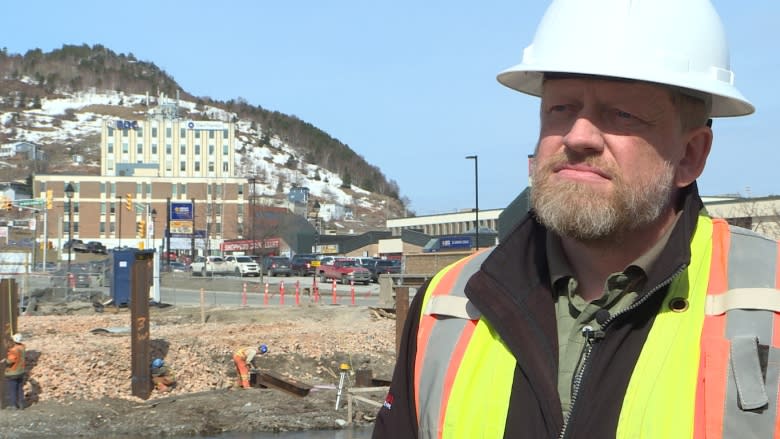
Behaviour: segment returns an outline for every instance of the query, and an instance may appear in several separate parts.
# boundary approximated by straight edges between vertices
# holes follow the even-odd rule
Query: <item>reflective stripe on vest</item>
[[[714,220],[713,268],[708,293],[708,304],[701,341],[702,360],[697,392],[695,438],[780,437],[777,400],[780,375],[780,316],[777,312],[780,300],[780,279],[780,251],[777,242],[760,236],[750,231],[729,226],[723,220]],[[764,360],[759,362],[759,349]]]
[[[779,280],[780,250],[777,243],[745,230],[730,227],[723,221],[700,216],[691,244],[691,265],[675,278],[646,340],[626,392],[616,434],[617,438],[659,438],[780,437],[777,425],[777,398],[780,373],[780,320],[776,311],[780,308]],[[424,299],[419,331],[415,374],[416,401],[420,438],[502,438],[516,361],[492,328],[468,302],[463,291],[465,284],[487,256],[485,252],[455,263],[443,270],[433,279]],[[758,354],[767,349],[760,345],[770,345],[764,380]],[[685,298],[688,307],[682,312],[674,311],[681,300]]]

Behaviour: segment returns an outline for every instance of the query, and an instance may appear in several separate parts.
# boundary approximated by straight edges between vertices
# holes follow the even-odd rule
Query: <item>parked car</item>
[[[291,263],[291,268],[293,275],[300,276],[308,276],[316,274],[316,266],[311,263],[316,259],[316,255],[312,254],[297,254],[292,258]]]
[[[401,272],[401,268],[400,261],[378,259],[370,262],[366,267],[371,273],[371,278],[373,282],[378,282],[379,275],[384,274],[398,274]]]
[[[192,271],[192,275],[209,276],[215,274],[227,274],[231,272],[229,266],[221,256],[197,256],[190,266],[190,270]]]
[[[277,275],[291,276],[292,272],[291,267],[291,262],[289,258],[280,256],[271,256],[265,258],[263,262],[263,274],[273,277]]]
[[[107,249],[101,242],[97,241],[89,241],[86,245],[89,252],[97,254],[107,254]]]
[[[181,262],[176,261],[172,261],[168,263],[167,263],[163,261],[162,264],[163,267],[170,266],[169,271],[172,272],[185,272],[189,271],[189,267],[185,264]]]
[[[70,249],[75,252],[80,252],[85,253],[89,252],[87,245],[80,239],[75,239],[67,241],[63,245],[63,250],[67,250]]]
[[[230,255],[225,257],[225,261],[229,266],[231,271],[240,277],[249,276],[260,276],[260,267],[255,260],[248,256],[234,256]]]

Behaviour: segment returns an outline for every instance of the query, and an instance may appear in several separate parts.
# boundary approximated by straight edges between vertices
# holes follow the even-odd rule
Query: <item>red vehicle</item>
[[[317,269],[322,283],[329,279],[333,279],[344,284],[349,284],[350,282],[361,283],[368,285],[371,281],[371,272],[364,267],[359,265],[354,259],[344,258],[336,258],[329,261],[324,261]]]

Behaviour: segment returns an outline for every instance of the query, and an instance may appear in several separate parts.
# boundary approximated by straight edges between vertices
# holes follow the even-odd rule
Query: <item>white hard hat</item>
[[[711,117],[748,115],[754,111],[754,107],[734,86],[734,74],[730,69],[729,52],[724,29],[719,16],[708,0],[554,0],[542,18],[531,45],[524,50],[521,63],[500,73],[497,81],[510,88],[536,96],[541,96],[543,75],[547,73],[581,74],[631,79],[668,85],[687,89],[690,94],[712,101]]]
[[[14,335],[13,333],[12,340],[16,343],[21,343],[22,341],[22,335],[19,333],[15,333]]]

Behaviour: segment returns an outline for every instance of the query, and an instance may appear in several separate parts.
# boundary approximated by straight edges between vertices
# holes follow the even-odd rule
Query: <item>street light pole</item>
[[[73,228],[72,221],[73,223],[72,203],[72,199],[75,191],[71,183],[68,183],[65,188],[65,192],[68,202],[68,263],[67,268],[68,278],[68,282],[70,282],[71,272],[71,266],[72,252],[73,240],[72,236]]]
[[[476,155],[465,156],[466,159],[474,159],[475,185],[475,226],[476,224],[475,233],[475,250],[479,250],[479,215],[478,178],[478,156]]]

